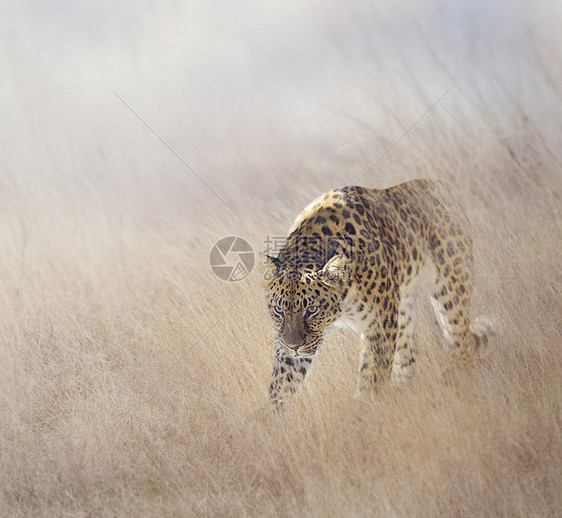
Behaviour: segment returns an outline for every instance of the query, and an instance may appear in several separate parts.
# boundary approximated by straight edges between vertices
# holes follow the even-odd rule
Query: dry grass
[[[343,516],[556,516],[562,512],[561,362],[562,128],[561,13],[537,4],[532,9],[503,2],[478,4],[424,3],[415,9],[395,2],[372,7],[359,0],[331,10],[309,2],[296,14],[287,8],[210,11],[202,5],[138,9],[132,19],[127,12],[40,12],[28,6],[10,8],[12,26],[3,31],[0,76],[2,110],[0,170],[0,514],[7,516]],[[422,362],[412,388],[388,388],[375,397],[353,400],[358,344],[351,334],[335,330],[326,341],[308,383],[283,416],[255,414],[266,402],[273,346],[258,271],[237,285],[220,282],[209,270],[208,253],[214,241],[225,235],[242,235],[261,251],[265,235],[282,235],[300,209],[323,190],[355,182],[451,85],[452,89],[361,182],[368,186],[385,186],[422,175],[445,178],[453,184],[472,223],[477,258],[475,312],[493,315],[499,329],[481,366],[459,375],[458,386],[443,385],[439,375],[448,358],[439,348],[424,304],[418,333]],[[240,220],[184,167],[110,92],[108,83],[239,213]]]

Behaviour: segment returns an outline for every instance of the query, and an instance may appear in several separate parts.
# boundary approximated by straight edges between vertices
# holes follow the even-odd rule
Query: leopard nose
[[[283,340],[286,346],[296,351],[299,348],[304,344],[304,338],[300,334],[294,333],[289,332],[284,335]]]
[[[290,340],[284,340],[285,345],[289,348],[295,351],[296,351],[301,347],[304,345],[304,340],[299,340],[298,343],[291,342]]]

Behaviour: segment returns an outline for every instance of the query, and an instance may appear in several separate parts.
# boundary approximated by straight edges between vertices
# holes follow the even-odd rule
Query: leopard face
[[[344,275],[345,261],[341,256],[334,257],[319,271],[306,271],[302,273],[295,270],[277,270],[268,286],[267,295],[267,305],[280,345],[295,356],[309,356],[315,353],[322,340],[325,330],[337,320],[342,313],[341,284]]]

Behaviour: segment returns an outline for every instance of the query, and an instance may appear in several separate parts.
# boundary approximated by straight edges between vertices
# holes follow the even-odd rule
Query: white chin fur
[[[330,328],[334,328],[347,329],[350,327],[344,323],[341,318],[338,318],[334,323],[329,326]]]

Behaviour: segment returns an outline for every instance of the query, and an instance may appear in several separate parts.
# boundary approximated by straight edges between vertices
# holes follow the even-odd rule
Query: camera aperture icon
[[[250,244],[242,238],[235,236],[229,236],[221,239],[215,243],[210,252],[209,260],[212,271],[221,279],[228,282],[236,282],[242,280],[248,276],[254,267],[255,261],[255,254]]]

